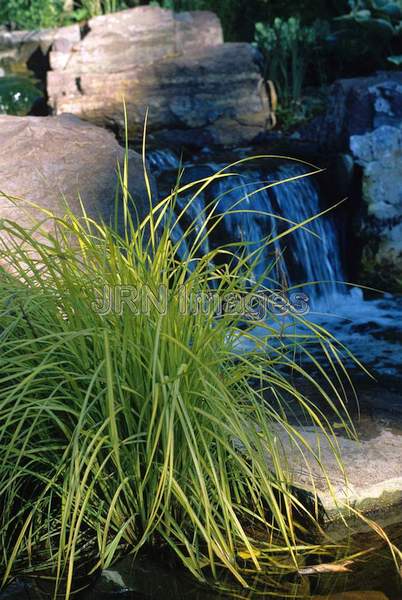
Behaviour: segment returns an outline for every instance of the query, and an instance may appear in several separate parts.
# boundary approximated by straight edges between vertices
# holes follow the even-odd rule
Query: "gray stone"
[[[343,150],[348,149],[350,136],[363,134],[385,125],[398,126],[402,119],[402,71],[392,72],[388,71],[378,73],[370,77],[363,77],[337,80],[330,88],[328,105],[326,113],[302,129],[302,136],[319,142],[321,146],[334,150]]]
[[[363,175],[361,194],[363,204],[356,225],[357,232],[362,250],[362,261],[359,270],[360,283],[386,291],[402,292],[402,87],[402,71],[377,72],[374,76],[339,80],[332,85],[326,113],[301,130],[302,137],[315,141],[325,150],[352,151],[354,162],[362,167]]]
[[[364,281],[378,288],[390,291],[401,291],[402,287],[402,127],[384,125],[369,133],[362,135],[351,136],[350,147],[356,161],[363,169],[362,195],[366,210],[360,226],[360,235],[363,241],[362,274]]]
[[[24,227],[31,228],[37,219],[44,220],[44,213],[30,206],[30,201],[58,216],[64,216],[67,202],[72,211],[78,215],[82,214],[79,195],[90,218],[109,220],[113,214],[115,189],[117,184],[117,165],[123,166],[124,151],[111,133],[70,115],[58,117],[26,117],[0,116],[0,219],[9,219]],[[149,204],[145,187],[142,160],[137,153],[129,151],[129,188],[140,216],[145,216]],[[48,220],[44,227],[50,228],[53,224]],[[9,197],[17,198],[16,204],[10,201]]]
[[[0,63],[10,68],[14,63],[23,64],[27,64],[38,49],[44,57],[49,51],[52,45],[57,38],[68,40],[70,44],[78,42],[81,37],[80,28],[78,24],[66,27],[33,31],[8,31],[4,29],[0,29]]]
[[[322,432],[310,427],[298,427],[298,433],[315,453],[318,460],[313,459],[310,451],[305,451],[305,457],[294,446],[287,434],[283,431],[277,432],[281,440],[289,471],[293,476],[293,484],[309,490],[315,489],[329,517],[336,518],[340,512],[347,513],[350,506],[366,513],[382,511],[402,502],[402,475],[400,462],[402,454],[402,431],[393,431],[378,423],[378,430],[373,437],[357,441],[340,435],[330,441]],[[323,467],[328,476],[328,480],[324,475]],[[343,469],[339,466],[343,463]]]

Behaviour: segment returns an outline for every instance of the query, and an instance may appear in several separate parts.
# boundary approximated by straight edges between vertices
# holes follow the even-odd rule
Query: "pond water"
[[[242,590],[234,586],[229,593],[219,593],[205,587],[195,585],[193,580],[187,575],[172,569],[167,564],[156,560],[144,559],[133,561],[129,558],[107,571],[89,591],[82,596],[82,600],[112,600],[121,597],[125,600],[159,600],[163,599],[180,600],[227,600],[237,598],[256,600],[261,598],[302,599],[309,600],[315,598],[322,600],[341,600],[335,595],[347,590],[361,593],[360,600],[366,598],[365,592],[381,592],[389,600],[401,600],[402,596],[401,576],[398,572],[387,548],[379,542],[377,534],[365,531],[355,534],[350,546],[350,553],[359,552],[370,547],[378,549],[365,559],[357,559],[352,564],[350,573],[324,574],[312,576],[291,576],[286,579],[261,577],[255,579],[254,590]],[[399,524],[387,527],[387,532],[395,542],[401,544],[402,540],[402,530]],[[309,564],[317,564],[321,559],[310,557]],[[221,587],[230,590],[230,585],[221,580]],[[383,600],[383,596],[378,595],[378,600]],[[351,596],[350,600],[359,599]],[[347,595],[344,600],[349,600]],[[398,519],[399,515],[393,517]]]
[[[40,88],[37,80],[32,76],[28,74],[21,75],[19,74],[8,74],[0,78],[0,114],[7,114],[21,116],[27,115],[31,110],[35,103],[43,97],[43,93]]]
[[[253,590],[243,590],[222,579],[219,584],[223,592],[215,591],[209,587],[197,584],[190,576],[178,567],[174,567],[156,556],[142,556],[134,560],[128,556],[88,583],[89,587],[74,597],[83,600],[216,600],[242,599],[255,600],[266,598],[278,599],[323,600],[402,600],[402,581],[388,549],[375,532],[360,529],[359,523],[355,523],[356,530],[350,543],[349,550],[350,555],[369,548],[376,549],[367,556],[352,560],[349,573],[334,573],[315,575],[297,575],[284,578],[269,578],[262,576],[255,579]],[[0,595],[0,600],[44,600],[50,598],[50,588],[46,582],[33,583],[28,581],[15,583]],[[400,520],[400,506],[384,518],[384,528],[396,544],[402,544],[402,527],[398,524],[385,526],[385,522]],[[306,566],[318,564],[321,559],[312,556]],[[335,536],[339,528],[337,524],[331,533]],[[332,559],[328,557],[320,561],[327,563]],[[346,589],[349,594],[341,595]]]

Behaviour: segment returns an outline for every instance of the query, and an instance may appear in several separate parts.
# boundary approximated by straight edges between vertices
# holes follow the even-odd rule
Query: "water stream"
[[[290,288],[301,284],[315,304],[331,304],[331,299],[346,292],[341,282],[345,279],[341,263],[338,238],[332,217],[328,215],[314,219],[325,207],[321,206],[318,187],[313,178],[305,175],[309,169],[298,163],[281,161],[272,167],[265,165],[255,167],[235,168],[236,175],[218,179],[197,197],[195,205],[189,204],[188,216],[191,221],[199,215],[205,215],[207,206],[216,202],[218,213],[225,213],[222,225],[210,234],[210,246],[217,246],[230,242],[247,242],[249,252],[258,249],[268,235],[272,240],[255,269],[256,278],[261,277],[270,263],[274,272],[268,278]],[[151,169],[157,177],[161,188],[164,189],[163,180],[166,174],[177,172],[180,166],[180,161],[171,150],[150,153],[149,158]],[[185,173],[190,173],[193,180],[219,172],[225,165],[210,161],[203,164],[184,163]],[[312,221],[279,240],[274,239],[286,230],[309,219]],[[179,208],[190,201],[187,195],[184,199],[179,196]],[[278,282],[278,267],[280,273]]]
[[[210,233],[203,248],[216,247],[226,243],[246,241],[250,252],[262,245],[262,240],[268,236],[272,238],[255,269],[256,278],[262,277],[268,268],[268,276],[263,282],[270,287],[302,290],[309,298],[309,319],[323,325],[350,348],[362,362],[380,376],[392,377],[399,381],[402,377],[402,325],[399,317],[402,299],[385,294],[374,299],[366,299],[362,290],[347,283],[347,268],[342,262],[341,242],[336,219],[332,211],[316,218],[322,212],[329,208],[314,176],[304,176],[309,169],[302,164],[283,160],[257,161],[233,169],[237,174],[217,180],[198,196],[194,204],[189,203],[189,195],[177,198],[180,210],[187,205],[187,224],[195,220],[198,231],[203,225],[207,206],[218,200],[219,212],[226,214],[221,225]],[[172,150],[159,151],[149,153],[150,169],[156,177],[162,196],[169,193],[176,180],[179,167],[184,169],[182,184],[209,176],[224,168],[227,164],[208,153],[183,162]],[[313,218],[309,223],[278,240],[274,238],[293,226]],[[238,150],[238,159],[253,153],[249,150]],[[178,227],[176,234],[178,239],[182,232]],[[282,183],[263,189],[267,184]],[[188,251],[183,245],[182,252]]]

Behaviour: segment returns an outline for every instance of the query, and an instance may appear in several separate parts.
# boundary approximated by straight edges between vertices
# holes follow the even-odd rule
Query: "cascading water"
[[[291,234],[290,245],[292,257],[296,262],[302,275],[301,281],[306,283],[306,291],[316,302],[320,299],[326,300],[329,304],[336,297],[345,293],[344,276],[340,257],[339,242],[335,226],[331,217],[325,215],[315,219],[302,228],[298,228]],[[279,185],[273,188],[280,214],[293,223],[301,223],[319,214],[322,210],[317,186],[312,177],[302,177]],[[280,166],[275,175],[279,181],[303,175],[306,171],[298,165]]]
[[[201,232],[202,243],[200,245],[200,252],[208,252],[209,248],[209,242],[208,237],[204,235],[205,211],[204,197],[202,194],[194,198],[188,195],[182,194],[178,194],[175,200],[175,215],[169,215],[175,225],[171,231],[171,236],[174,243],[181,241],[180,245],[178,249],[179,256],[183,258],[188,252],[188,240],[183,232],[192,229],[188,239],[194,239]],[[172,188],[176,182],[178,173],[182,166],[181,162],[172,150],[167,149],[165,150],[156,150],[149,153],[147,157],[148,163],[154,176],[158,179],[162,176],[164,172],[173,172],[174,178],[172,182]],[[165,190],[169,194],[171,190]],[[176,220],[180,214],[181,218]]]
[[[191,197],[184,195],[177,200],[176,215],[187,206],[186,215],[173,233],[176,240],[181,238],[186,226],[195,221],[195,234],[204,226],[207,206],[219,199],[219,213],[227,212],[220,226],[209,232],[200,252],[225,244],[248,241],[250,252],[260,246],[263,239],[270,235],[272,240],[254,273],[258,279],[267,267],[273,266],[272,279],[283,288],[300,285],[310,299],[309,320],[317,322],[329,330],[376,373],[401,378],[400,354],[401,350],[402,328],[399,324],[400,300],[388,295],[378,300],[364,301],[362,290],[342,285],[345,278],[342,267],[337,231],[331,213],[320,217],[276,241],[275,237],[294,225],[318,214],[325,208],[320,199],[319,190],[314,177],[303,177],[306,169],[298,163],[286,162],[278,165],[250,168],[251,163],[237,175],[218,179],[192,202],[188,204]],[[202,164],[199,159],[182,164],[173,151],[169,150],[150,153],[149,161],[163,195],[169,193],[176,181],[179,167],[185,168],[182,184],[210,176],[223,168],[223,164],[211,161],[211,155],[207,154]],[[300,178],[260,190],[264,185],[276,183],[296,176]],[[189,251],[185,240],[180,249],[183,256]]]
[[[152,171],[156,176],[164,171],[173,170],[177,171],[180,166],[180,162],[174,151],[167,149],[163,150],[154,150],[147,155],[147,159],[150,167]]]
[[[265,283],[270,284],[269,279],[284,287],[301,286],[314,306],[329,307],[336,297],[344,292],[344,279],[336,230],[331,216],[325,215],[313,220],[302,228],[295,229],[292,233],[276,240],[278,234],[319,214],[324,209],[320,204],[318,187],[312,177],[304,177],[307,168],[297,163],[285,163],[272,169],[266,168],[248,168],[239,174],[215,180],[202,194],[198,195],[194,203],[189,203],[189,196],[178,197],[176,213],[187,205],[186,215],[174,232],[174,237],[178,240],[185,225],[194,222],[195,234],[204,226],[207,206],[217,202],[217,212],[226,214],[218,229],[212,231],[201,250],[231,242],[247,242],[249,251],[257,250],[268,236],[272,239],[255,270],[256,279],[261,277],[270,265],[273,269]],[[151,152],[149,159],[155,176],[163,177],[163,173],[177,170],[181,163],[172,150]],[[187,163],[183,167],[193,171],[193,180],[199,177],[197,170],[209,169],[208,174],[212,175],[221,169],[223,165],[207,162],[202,167]],[[297,177],[291,181],[276,183]],[[180,252],[186,252],[183,244]],[[264,189],[269,184],[276,184]]]
[[[268,244],[266,253],[257,264],[254,269],[256,278],[263,276],[266,271],[270,271],[269,267],[278,262],[278,257],[281,251],[279,243],[275,239],[278,232],[275,216],[275,210],[267,190],[259,190],[265,185],[260,181],[256,181],[256,173],[252,171],[246,171],[240,175],[217,180],[211,187],[210,194],[213,198],[219,199],[219,212],[225,214],[223,224],[226,240],[240,241],[248,244],[248,253],[258,251],[264,239],[269,236],[273,242]],[[286,264],[284,261],[281,267],[283,277],[288,277]],[[214,171],[220,170],[220,166],[212,165]]]

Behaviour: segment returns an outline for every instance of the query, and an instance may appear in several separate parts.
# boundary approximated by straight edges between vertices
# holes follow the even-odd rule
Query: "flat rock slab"
[[[317,455],[318,460],[314,461],[307,452],[305,461],[299,452],[292,448],[284,433],[281,437],[289,469],[293,476],[295,484],[308,489],[315,488],[329,516],[334,516],[341,510],[345,509],[347,504],[366,513],[381,511],[402,502],[402,431],[397,430],[393,431],[386,427],[377,424],[375,436],[358,441],[337,435],[335,442],[343,463],[344,471],[341,467],[330,443],[323,433],[315,431],[312,427],[298,428],[299,432]],[[324,475],[319,463],[323,465],[330,479],[330,486]]]

